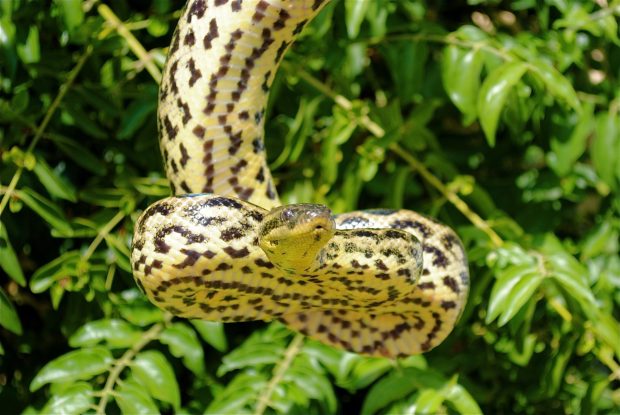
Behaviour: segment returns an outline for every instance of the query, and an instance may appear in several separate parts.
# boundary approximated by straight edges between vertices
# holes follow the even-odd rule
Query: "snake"
[[[331,346],[364,355],[399,358],[430,351],[447,337],[461,316],[469,290],[468,261],[461,241],[451,228],[415,211],[400,209],[374,209],[335,214],[325,205],[306,203],[282,205],[267,161],[264,140],[265,113],[272,82],[286,51],[306,25],[325,7],[329,0],[190,0],[185,6],[171,41],[161,81],[157,114],[160,147],[173,195],[149,205],[136,221],[131,252],[131,263],[135,282],[153,304],[179,317],[224,322],[279,320],[293,330]]]

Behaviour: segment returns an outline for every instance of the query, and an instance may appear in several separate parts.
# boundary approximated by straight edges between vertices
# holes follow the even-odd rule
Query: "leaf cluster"
[[[365,414],[518,412],[615,413],[620,405],[620,40],[618,36],[619,1],[470,0],[448,2],[345,0],[330,2],[287,55],[273,86],[266,131],[269,160],[284,201],[324,203],[337,212],[377,207],[414,209],[450,224],[462,238],[470,260],[471,288],[468,304],[460,322],[445,343],[429,353],[397,362],[354,355],[302,338],[277,323],[243,323],[233,325],[176,319],[151,305],[138,290],[131,275],[129,252],[134,221],[148,204],[170,194],[159,156],[155,113],[159,78],[180,5],[168,0],[97,2],[55,1],[50,4],[21,0],[0,3],[0,398],[7,413],[311,413],[361,413]]]

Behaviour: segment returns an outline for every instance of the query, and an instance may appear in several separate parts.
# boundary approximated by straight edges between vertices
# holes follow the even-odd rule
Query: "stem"
[[[155,64],[151,56],[137,39],[133,35],[129,29],[125,25],[108,6],[104,4],[101,4],[96,7],[99,13],[111,27],[117,31],[120,36],[124,38],[130,48],[156,82],[159,83],[161,79],[162,75],[160,71]]]
[[[274,391],[277,385],[281,382],[284,375],[289,368],[295,356],[300,352],[304,337],[302,334],[297,333],[287,348],[283,358],[274,369],[272,377],[265,390],[259,395],[257,405],[253,415],[263,415],[269,404]]]
[[[396,143],[389,144],[389,149],[407,162],[412,170],[416,171],[429,183],[434,187],[449,201],[473,224],[487,235],[495,247],[499,247],[503,244],[503,240],[491,227],[488,223],[472,210],[468,206],[457,194],[450,190],[418,160],[412,155]],[[350,113],[349,115],[355,119],[357,115],[352,111],[353,106],[352,102],[345,97],[336,93],[323,83],[301,68],[295,67],[294,72],[291,65],[286,63],[285,68],[295,74],[325,95],[332,99],[338,105]],[[366,115],[357,116],[357,123],[365,128],[377,138],[382,138],[385,134],[385,130]]]
[[[105,410],[108,402],[113,393],[113,389],[119,378],[123,370],[128,367],[135,356],[150,342],[156,339],[164,328],[163,324],[159,323],[154,325],[147,331],[143,335],[139,341],[131,348],[126,351],[116,363],[109,375],[101,392],[101,398],[96,408],[96,415],[105,415]]]
[[[396,143],[391,143],[389,148],[407,162],[412,169],[418,172],[421,176],[441,193],[448,200],[473,224],[487,235],[495,247],[501,246],[504,242],[499,235],[493,230],[489,224],[476,213],[470,209],[468,205],[457,195],[451,191],[418,160]]]
[[[82,261],[87,261],[93,254],[98,246],[101,242],[120,221],[125,217],[125,213],[123,211],[119,211],[114,217],[99,230],[97,235],[86,251],[82,258]]]
[[[75,66],[70,72],[66,81],[60,87],[57,95],[45,114],[44,118],[36,131],[33,139],[26,151],[26,155],[32,154],[35,147],[41,138],[51,119],[66,94],[73,84],[76,78],[93,51],[93,46],[89,44]],[[0,215],[2,214],[20,179],[23,172],[24,167],[20,166],[13,176],[0,202]]]

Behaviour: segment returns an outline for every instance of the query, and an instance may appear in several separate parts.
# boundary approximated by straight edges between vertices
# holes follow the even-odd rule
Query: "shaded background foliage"
[[[326,203],[337,212],[370,207],[413,208],[453,225],[464,241],[471,262],[472,288],[463,319],[446,342],[429,353],[394,362],[351,355],[296,336],[279,324],[249,323],[231,325],[175,319],[151,306],[133,285],[128,258],[133,224],[142,208],[169,193],[156,141],[157,82],[181,4],[173,1],[15,1],[0,2],[0,220],[0,367],[0,394],[4,410],[48,413],[184,411],[194,413],[348,413],[520,412],[617,413],[620,402],[620,258],[618,253],[620,169],[620,41],[618,37],[619,1],[522,0],[513,2],[475,0],[447,2],[344,0],[331,3],[303,34],[287,57],[274,85],[267,124],[267,149],[284,201]]]

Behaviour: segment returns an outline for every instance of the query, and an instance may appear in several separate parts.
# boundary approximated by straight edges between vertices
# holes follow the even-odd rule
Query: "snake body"
[[[323,8],[325,0],[189,0],[173,37],[161,85],[158,115],[160,142],[168,176],[175,196],[158,201],[145,210],[136,224],[131,258],[136,282],[154,304],[179,316],[229,322],[279,319],[291,328],[330,345],[368,355],[399,357],[428,351],[445,339],[457,322],[468,296],[469,278],[467,262],[460,240],[450,228],[410,210],[373,210],[334,215],[325,206],[304,204],[281,206],[265,158],[263,139],[264,112],[271,83],[283,55],[298,33]]]

